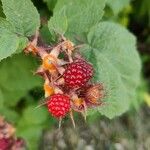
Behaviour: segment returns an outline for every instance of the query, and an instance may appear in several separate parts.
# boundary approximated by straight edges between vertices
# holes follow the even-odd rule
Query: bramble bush
[[[37,30],[39,30],[43,42],[49,45],[57,43],[58,38],[57,33],[64,36],[77,45],[83,45],[79,50],[82,55],[90,62],[93,64],[95,72],[94,81],[97,82],[103,83],[107,94],[103,99],[105,105],[88,110],[88,115],[93,115],[99,113],[111,119],[127,111],[136,99],[136,91],[140,81],[141,62],[136,49],[136,37],[121,25],[113,22],[114,16],[118,17],[119,12],[129,5],[129,0],[125,0],[123,3],[118,0],[115,1],[115,3],[111,0],[105,1],[107,0],[65,0],[61,1],[51,0],[43,0],[47,7],[45,12],[37,7],[36,8],[30,0],[1,0],[2,4],[0,8],[0,74],[0,114],[3,115],[17,127],[17,135],[25,138],[30,149],[36,149],[38,141],[43,129],[55,123],[57,121],[50,117],[45,107],[35,108],[44,95],[42,89],[43,81],[37,76],[32,75],[40,63],[35,57],[28,55],[27,57],[23,52],[23,50],[31,39],[31,36],[34,36]],[[50,18],[48,22],[44,17],[45,16]],[[38,12],[37,8],[39,9],[40,15]],[[112,14],[107,14],[111,11]],[[32,1],[36,4],[38,2]]]

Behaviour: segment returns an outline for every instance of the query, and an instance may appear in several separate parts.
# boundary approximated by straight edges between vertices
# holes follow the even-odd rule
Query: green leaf
[[[51,33],[56,32],[57,32],[62,35],[67,31],[68,23],[67,22],[66,11],[66,7],[63,7],[60,11],[56,12],[52,18],[50,20],[48,24],[49,29]]]
[[[19,39],[19,43],[18,47],[16,51],[16,53],[21,53],[26,46],[27,46],[28,40],[26,37],[20,37]]]
[[[3,94],[4,103],[6,107],[12,107],[16,106],[18,102],[21,98],[27,94],[27,91],[25,90],[18,90],[20,89],[16,90],[12,90],[14,91],[7,90],[3,88],[2,92]]]
[[[2,33],[5,32],[10,33],[14,33],[15,31],[15,27],[8,21],[4,18],[0,17],[0,30]]]
[[[32,2],[29,0],[2,0],[2,4],[3,10],[6,16],[6,19],[11,22],[14,26],[16,30],[17,33],[24,36],[29,36],[33,35],[38,28],[39,28],[40,24],[40,18],[38,13]]]
[[[17,131],[17,135],[20,137],[24,138],[26,142],[27,146],[29,150],[34,150],[38,149],[38,143],[41,141],[39,141],[42,134],[42,128],[43,130],[42,126],[36,125],[32,126],[34,125],[21,129],[18,129]]]
[[[0,77],[0,86],[3,87],[9,91],[12,91],[23,90],[27,91],[37,86],[41,86],[41,81],[39,77],[33,75],[33,73],[38,65],[36,60],[32,57],[27,56],[23,55],[15,55],[11,58],[9,58],[4,61],[1,62],[0,67],[0,74],[4,74],[1,76]]]
[[[130,3],[130,0],[107,0],[107,4],[112,10],[114,14],[115,15],[116,15],[125,7]]]
[[[48,113],[46,109],[44,108],[46,107],[42,107],[35,109],[37,107],[34,105],[32,106],[28,106],[30,107],[26,108],[23,114],[23,117],[21,123],[23,123],[22,126],[31,125],[31,124],[33,125],[40,124],[44,123],[47,119],[48,117]]]
[[[26,95],[28,91],[35,87],[43,85],[42,84],[41,79],[38,77],[33,75],[33,71],[37,68],[38,64],[37,64],[36,60],[31,57],[22,55],[15,55],[11,58],[8,58],[4,60],[0,63],[0,73],[2,74],[0,77],[0,86],[3,96],[4,100],[4,104],[8,107],[16,106],[16,105],[20,99]]]
[[[23,111],[23,115],[22,118],[18,121],[17,130],[17,134],[22,137],[26,139],[29,149],[37,149],[37,143],[42,133],[42,129],[44,129],[47,119],[48,121],[48,115],[49,117],[47,110],[46,111],[45,107],[42,107],[35,109],[36,105],[31,105],[33,106],[29,106]]]
[[[12,109],[11,108],[3,107],[4,108],[0,109],[0,115],[3,115],[6,119],[7,120],[12,123],[14,124],[18,124],[17,123],[20,117],[18,113]]]
[[[132,101],[135,97],[135,90],[139,83],[139,81],[141,66],[139,56],[136,50],[136,41],[134,36],[125,29],[119,25],[112,23],[106,22],[102,22],[92,28],[87,36],[88,42],[85,46],[81,49],[86,58],[93,63],[95,70],[95,79],[97,82],[101,82],[104,86],[106,94],[104,101],[105,102],[104,106],[100,106],[98,109],[99,112],[108,117],[112,118],[121,114],[127,110]]]
[[[65,5],[66,9],[66,14],[68,25],[66,36],[70,36],[68,37],[73,38],[76,36],[84,36],[84,34],[88,32],[91,27],[96,24],[100,21],[103,15],[103,11],[105,4],[105,0],[92,0],[94,1],[88,0],[64,0],[62,1],[58,1],[55,7],[54,11],[54,17],[51,19],[56,20],[58,20],[56,15],[55,14],[59,14],[59,12],[62,12],[62,8],[63,10]],[[56,21],[61,24],[59,24],[59,28],[63,29],[64,23],[63,23]],[[56,28],[57,30],[58,25],[58,23]],[[66,29],[67,28],[65,28],[64,33]],[[51,23],[51,20],[50,21]],[[50,29],[51,31],[51,28]]]
[[[0,61],[5,58],[7,58],[7,57],[12,55],[17,49],[19,44],[19,40],[16,34],[14,34],[14,27],[7,21],[3,18],[0,18]]]
[[[1,60],[10,56],[15,53],[21,52],[25,47],[26,46],[28,41],[26,37],[18,37],[16,33],[15,32],[15,28],[10,22],[3,18],[0,18],[0,60]]]

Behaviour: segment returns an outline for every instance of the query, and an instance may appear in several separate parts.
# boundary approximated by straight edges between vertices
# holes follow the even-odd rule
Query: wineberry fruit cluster
[[[54,46],[50,46],[46,47],[42,46],[39,46],[38,40],[39,36],[37,33],[33,39],[24,50],[27,53],[31,52],[36,55],[40,58],[42,63],[38,69],[37,68],[36,74],[41,75],[44,80],[44,86],[46,104],[49,112],[56,118],[60,119],[64,118],[69,112],[72,121],[74,126],[75,125],[72,112],[74,111],[79,112],[83,115],[86,120],[87,109],[96,107],[102,104],[102,99],[104,96],[104,92],[102,84],[94,84],[91,80],[94,74],[93,65],[85,60],[78,52],[77,54],[77,49],[79,49],[79,46],[75,46],[71,41],[66,39],[65,37],[61,37],[58,43]]]

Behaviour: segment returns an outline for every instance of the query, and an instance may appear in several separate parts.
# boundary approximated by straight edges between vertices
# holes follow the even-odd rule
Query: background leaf
[[[27,94],[27,91],[25,90],[18,90],[20,89],[16,90],[11,90],[13,91],[8,90],[3,87],[1,87],[2,92],[3,96],[4,102],[3,102],[5,106],[9,107],[13,107],[17,105],[17,104],[20,100],[22,98]]]
[[[15,110],[14,112],[14,109],[7,107],[2,107],[4,108],[0,109],[0,114],[6,118],[8,120],[10,120],[8,121],[16,125],[16,123],[19,119],[20,116],[19,115]]]
[[[29,126],[20,130],[19,129],[18,127],[18,135],[19,137],[23,137],[25,139],[27,146],[28,149],[31,150],[37,150],[39,145],[38,143],[40,143],[40,138],[38,138],[42,136],[42,132],[43,126],[34,125],[34,128],[33,125],[32,125],[30,126]]]
[[[25,125],[24,122],[29,125],[32,124],[32,125],[41,124],[47,120],[48,116],[48,111],[43,107],[42,107],[35,109],[36,106],[34,105],[29,106],[28,109],[27,107],[23,113],[23,121],[20,122],[20,126],[22,124],[23,127]]]
[[[11,58],[9,58],[1,62],[0,67],[0,74],[4,74],[1,76],[0,77],[0,89],[1,89],[5,100],[5,104],[9,106],[15,106],[21,97],[22,97],[30,90],[35,87],[43,85],[42,84],[40,77],[34,76],[33,73],[35,70],[38,64],[34,58],[29,56],[27,57],[24,55],[15,55]]]
[[[57,15],[55,18],[55,14],[62,11],[62,8],[63,10],[65,5],[66,9],[66,14],[67,18],[68,26],[66,34],[69,38],[74,39],[75,36],[80,36],[80,38],[83,38],[84,34],[87,33],[90,28],[91,27],[96,24],[101,20],[103,14],[103,10],[105,5],[105,0],[93,0],[95,1],[87,0],[73,0],[67,1],[69,0],[65,0],[61,1],[58,1],[55,7],[54,12],[54,20],[57,20]],[[60,25],[59,28],[61,25],[60,23]],[[51,20],[50,21],[51,23]],[[57,25],[58,27],[58,24]],[[57,30],[57,27],[56,28]],[[51,28],[50,29],[51,31]]]
[[[102,22],[91,29],[87,37],[88,41],[87,45],[81,50],[86,58],[93,63],[95,70],[95,81],[102,82],[106,91],[106,96],[104,100],[107,103],[103,107],[97,108],[100,112],[110,118],[112,118],[123,113],[128,109],[131,102],[135,97],[135,90],[139,83],[140,78],[139,80],[141,66],[140,61],[138,54],[136,50],[136,42],[135,37],[122,27],[116,24],[107,22]]]
[[[0,85],[11,91],[16,90],[29,90],[33,88],[34,87],[41,85],[41,82],[40,77],[34,76],[33,74],[36,68],[35,68],[38,64],[34,58],[29,56],[27,57],[24,55],[16,55],[11,58],[7,59],[7,61],[5,61],[1,62],[0,67],[0,72],[4,75],[0,77]],[[9,80],[10,79],[12,80]]]
[[[32,149],[37,149],[38,145],[37,144],[39,140],[40,135],[41,137],[43,127],[44,127],[47,122],[49,116],[47,110],[43,107],[41,107],[37,109],[35,109],[36,105],[32,105],[28,107],[23,111],[23,115],[18,122],[18,126],[17,124],[18,130],[18,136],[24,137],[25,138],[27,143],[29,147],[27,148]]]
[[[14,26],[16,30],[17,33],[24,36],[29,36],[33,35],[38,28],[39,28],[40,24],[40,18],[38,13],[32,2],[29,0],[2,0],[2,4],[3,10],[6,16],[6,19],[11,22]]]

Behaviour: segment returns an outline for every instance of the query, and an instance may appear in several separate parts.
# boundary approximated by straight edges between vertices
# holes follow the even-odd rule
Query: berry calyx
[[[70,105],[70,101],[69,97],[63,94],[55,94],[51,96],[47,103],[48,109],[48,110],[52,115],[53,116],[57,118],[64,118],[69,111],[71,106]]]
[[[52,96],[50,95],[54,94],[54,88],[51,86],[47,84],[44,84],[45,97]]]
[[[49,54],[50,55],[46,55],[43,59],[43,68],[47,70],[51,70],[49,71],[53,70],[56,70],[56,68],[54,64],[55,63],[56,65],[57,60],[54,56]]]
[[[104,97],[103,88],[101,84],[96,84],[94,85],[90,86],[92,87],[87,88],[86,93],[85,91],[85,96],[88,101],[94,104],[98,104],[99,102],[97,101]]]
[[[73,88],[78,88],[84,86],[89,80],[93,75],[93,69],[92,65],[81,59],[78,59],[76,60],[70,64],[68,66],[64,73],[64,75],[63,75],[65,83],[68,87]]]

